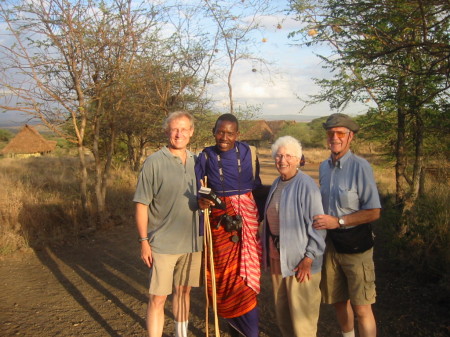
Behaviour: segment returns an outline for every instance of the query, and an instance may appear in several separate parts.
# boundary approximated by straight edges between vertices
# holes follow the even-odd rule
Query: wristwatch
[[[342,228],[340,229],[345,228],[345,222],[343,218],[339,217],[338,219],[339,227]]]

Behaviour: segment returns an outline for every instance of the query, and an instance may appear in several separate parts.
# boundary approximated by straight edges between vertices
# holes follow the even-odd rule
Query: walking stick
[[[209,298],[208,294],[207,273],[207,247],[208,247],[206,231],[204,231],[204,246],[205,252],[203,256],[204,256],[204,274],[205,290],[206,304],[205,317],[205,321],[206,337],[209,337]],[[209,213],[208,209],[204,211],[204,215],[205,217],[209,217]],[[206,227],[206,220],[204,220],[204,227]]]
[[[206,337],[210,336],[209,335],[208,323],[209,319],[208,313],[209,303],[208,293],[207,270],[207,259],[206,255],[209,255],[210,271],[211,277],[212,297],[214,317],[215,329],[215,336],[220,337],[220,333],[218,317],[217,312],[217,304],[216,285],[214,264],[213,253],[212,240],[212,236],[209,215],[209,208],[204,210],[204,227],[205,231],[204,236],[204,241],[206,245],[205,262],[205,282],[206,304],[207,302],[205,315],[206,317]],[[207,178],[205,175],[204,181],[205,187],[207,182]]]

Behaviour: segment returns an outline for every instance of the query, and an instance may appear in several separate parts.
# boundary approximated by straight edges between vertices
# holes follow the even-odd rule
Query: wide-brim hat
[[[335,127],[344,127],[348,128],[351,132],[357,133],[360,127],[359,126],[356,122],[347,115],[346,114],[338,113],[334,113],[327,118],[326,122],[322,124],[324,128],[325,129],[329,129]]]

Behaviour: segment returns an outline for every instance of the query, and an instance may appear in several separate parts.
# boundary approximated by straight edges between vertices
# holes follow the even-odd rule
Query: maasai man
[[[205,148],[199,156],[195,168],[197,178],[199,182],[206,176],[207,180],[207,187],[211,188],[220,199],[225,209],[211,207],[210,221],[212,236],[218,314],[228,321],[231,336],[257,337],[259,333],[259,313],[257,305],[257,295],[260,290],[260,273],[261,247],[258,235],[259,221],[259,215],[257,207],[252,191],[261,187],[258,160],[248,145],[237,140],[239,134],[238,121],[233,114],[223,114],[217,120],[213,129],[216,145]],[[211,266],[207,264],[207,281],[209,296],[212,297],[211,284]]]

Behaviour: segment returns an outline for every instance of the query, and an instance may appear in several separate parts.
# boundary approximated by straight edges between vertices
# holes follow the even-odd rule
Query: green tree
[[[178,59],[169,57],[162,59],[165,63],[158,64],[155,58],[145,58],[138,59],[133,72],[122,84],[127,93],[123,98],[124,103],[119,115],[120,122],[119,124],[120,138],[127,146],[127,156],[129,164],[134,171],[139,170],[145,147],[151,145],[155,148],[159,147],[166,138],[161,129],[163,121],[169,112],[182,109],[192,112],[201,125],[202,116],[207,106],[207,100],[202,97],[202,81],[196,78],[197,72],[184,69],[182,74],[173,64]],[[196,126],[195,139],[199,139],[199,130]],[[113,96],[111,104],[117,101]]]
[[[2,129],[0,129],[0,142],[9,142],[10,139],[14,136],[10,131]]]
[[[2,75],[0,81],[16,98],[17,104],[10,106],[1,106],[5,109],[23,111],[38,118],[51,129],[77,145],[80,163],[80,191],[82,207],[86,217],[91,220],[88,201],[88,165],[85,154],[87,149],[91,151],[95,160],[94,181],[94,206],[99,224],[103,222],[106,210],[105,199],[117,131],[118,113],[123,106],[123,100],[118,95],[114,105],[106,106],[106,98],[113,93],[124,92],[120,84],[132,67],[136,56],[145,50],[145,44],[149,42],[158,31],[156,24],[156,13],[153,8],[148,9],[125,0],[119,0],[108,4],[102,1],[89,1],[79,0],[71,2],[56,0],[29,2],[19,1],[5,1],[0,4],[0,16],[8,27],[10,39],[4,39],[0,46]],[[61,128],[66,122],[70,122],[70,128]],[[67,129],[71,133],[64,133]]]
[[[326,121],[327,117],[321,117],[316,119],[315,119],[308,123],[308,126],[310,130],[311,145],[314,147],[325,147],[324,131],[323,127],[323,123]]]
[[[304,1],[291,1],[292,9],[298,14],[297,19],[304,23],[303,28],[297,32],[293,32],[291,36],[302,36],[306,44],[325,44],[331,47],[334,53],[328,56],[321,56],[327,66],[333,73],[333,78],[316,80],[323,89],[321,93],[311,98],[310,103],[328,100],[332,108],[344,108],[350,101],[370,102],[388,128],[380,128],[376,131],[388,137],[392,136],[392,126],[395,134],[394,150],[396,161],[396,193],[397,203],[402,206],[404,221],[419,197],[420,179],[427,153],[424,151],[425,135],[434,132],[432,126],[449,119],[448,108],[450,68],[447,63],[450,57],[449,15],[450,3],[446,0],[387,0],[382,2],[375,0],[350,0]],[[405,220],[399,230],[404,233],[407,228]]]
[[[300,141],[303,147],[309,146],[311,143],[311,137],[310,130],[307,124],[308,123],[289,123],[278,132],[275,137],[277,138],[279,137],[288,135],[293,137]]]

